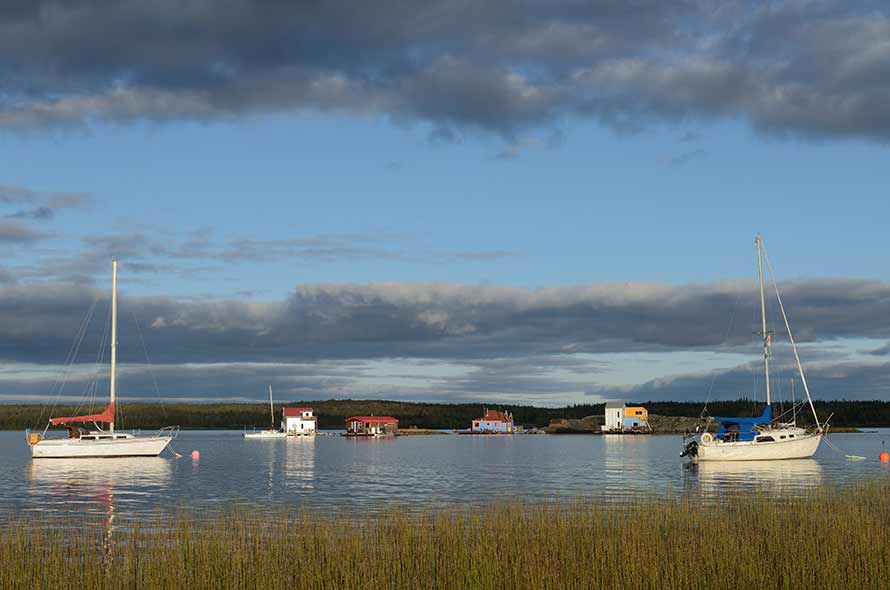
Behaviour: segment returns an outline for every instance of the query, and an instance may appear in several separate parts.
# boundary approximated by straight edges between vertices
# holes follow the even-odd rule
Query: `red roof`
[[[500,422],[510,422],[513,416],[509,416],[507,412],[499,412],[495,410],[490,410],[486,409],[483,418],[480,419],[485,421]]]
[[[303,412],[312,412],[313,410],[312,408],[304,407],[298,408],[284,408],[284,417],[300,417]]]
[[[345,419],[346,422],[352,422],[357,421],[371,423],[398,423],[398,419],[388,416],[355,416]]]

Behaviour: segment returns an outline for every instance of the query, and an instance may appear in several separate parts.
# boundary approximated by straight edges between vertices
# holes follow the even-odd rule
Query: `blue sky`
[[[97,300],[98,331],[107,301],[109,258],[120,257],[123,305],[144,329],[157,367],[146,368],[131,328],[122,334],[123,376],[131,396],[151,398],[156,379],[168,399],[251,399],[270,382],[292,399],[359,397],[556,404],[620,397],[701,400],[716,382],[716,396],[734,398],[753,390],[749,375],[756,375],[754,235],[763,233],[812,369],[818,396],[890,399],[890,308],[888,162],[890,69],[887,7],[875,2],[657,2],[628,6],[609,2],[524,4],[505,20],[500,2],[470,7],[445,0],[365,5],[337,2],[275,8],[259,0],[236,0],[223,12],[159,1],[143,10],[81,2],[0,7],[0,77],[9,81],[0,98],[0,291],[0,358],[0,401],[39,401],[57,393],[53,384],[84,312]],[[94,350],[77,360],[71,399],[101,376]]]
[[[471,136],[458,143],[431,141],[423,125],[397,126],[386,121],[309,115],[265,117],[236,123],[116,126],[96,126],[86,131],[5,137],[0,147],[8,171],[5,182],[44,191],[78,191],[93,194],[95,206],[60,217],[56,244],[73,247],[79,235],[111,233],[145,225],[178,234],[208,229],[218,238],[281,239],[327,235],[362,235],[399,258],[308,263],[284,260],[237,265],[232,270],[157,282],[155,293],[233,295],[243,289],[261,291],[264,297],[282,297],[299,282],[453,281],[535,287],[605,281],[696,282],[751,275],[754,234],[760,230],[766,236],[786,277],[846,276],[886,279],[888,236],[882,230],[890,204],[884,193],[890,174],[885,147],[860,141],[812,142],[764,137],[734,123],[663,126],[623,135],[584,121],[566,126],[559,138],[529,139],[512,160],[497,158],[505,145],[496,138]]]

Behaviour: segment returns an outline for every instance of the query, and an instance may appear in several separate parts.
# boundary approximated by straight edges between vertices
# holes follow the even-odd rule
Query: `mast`
[[[761,251],[762,247],[762,239],[759,233],[755,240],[757,248],[759,282],[762,326],[761,334],[763,339],[764,365],[765,374],[766,400],[767,407],[771,405],[769,370],[769,353],[770,339],[766,327],[766,318],[763,275],[762,255]]]
[[[273,431],[275,427],[275,423],[274,408],[272,398],[272,386],[271,385],[269,386],[270,404],[271,424]]]
[[[116,374],[117,340],[117,259],[112,259],[112,308],[111,331],[110,384],[110,404],[113,406],[116,396]],[[114,421],[109,424],[109,429],[113,434],[114,428]]]

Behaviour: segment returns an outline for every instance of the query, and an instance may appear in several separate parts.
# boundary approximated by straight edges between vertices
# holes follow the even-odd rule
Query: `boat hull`
[[[94,458],[117,457],[158,456],[169,445],[173,438],[169,436],[146,436],[112,440],[51,439],[45,439],[31,446],[32,458]]]
[[[715,440],[709,443],[699,443],[696,456],[692,460],[697,463],[711,461],[760,461],[810,458],[816,451],[821,441],[822,433],[816,433],[789,440],[782,440],[771,442],[737,442],[727,443]]]

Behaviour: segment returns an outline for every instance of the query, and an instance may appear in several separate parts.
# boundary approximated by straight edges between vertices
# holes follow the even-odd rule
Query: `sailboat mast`
[[[271,385],[269,386],[270,404],[271,423],[273,430],[275,427],[275,423],[274,408],[272,398],[272,387]]]
[[[112,308],[111,331],[110,383],[110,402],[113,406],[115,402],[116,394],[117,329],[117,260],[113,258],[112,265]],[[114,422],[109,423],[109,431],[114,432]]]
[[[762,239],[759,234],[755,240],[757,248],[759,282],[762,326],[761,334],[763,339],[764,363],[766,395],[766,402],[767,406],[771,406],[771,401],[769,371],[769,335],[766,328],[766,315],[764,289],[762,255]]]

